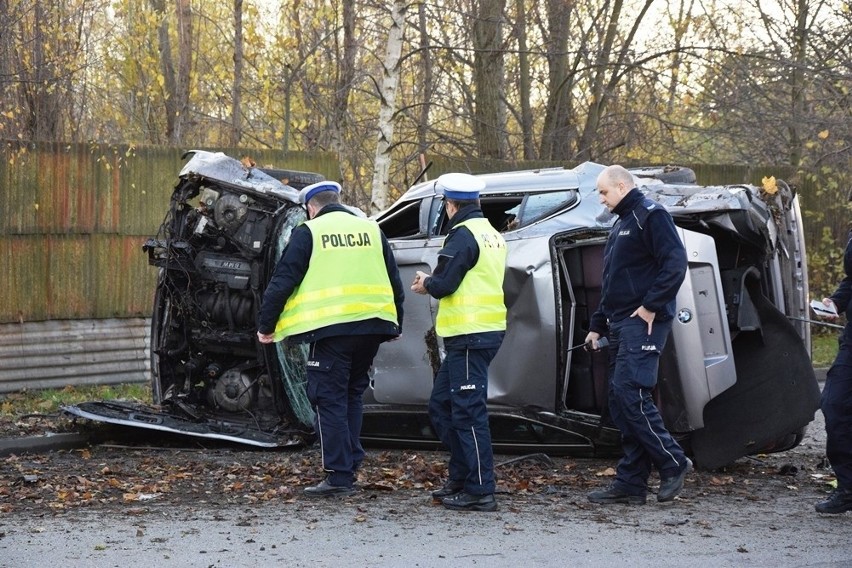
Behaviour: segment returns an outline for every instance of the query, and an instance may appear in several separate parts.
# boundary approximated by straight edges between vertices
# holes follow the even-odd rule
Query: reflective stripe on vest
[[[507,253],[505,240],[491,225],[486,218],[476,218],[458,223],[471,231],[479,247],[479,256],[477,262],[465,275],[460,285],[454,293],[439,300],[438,313],[436,320],[436,333],[443,338],[473,333],[493,331],[501,331],[506,329],[506,311],[503,292],[503,283]]]
[[[285,337],[307,332],[331,325],[377,318],[397,323],[397,315],[393,292],[385,264],[380,230],[376,223],[344,212],[336,211],[327,213],[305,223],[312,233],[312,252],[308,269],[302,281],[288,299],[277,323],[274,334],[276,342]]]

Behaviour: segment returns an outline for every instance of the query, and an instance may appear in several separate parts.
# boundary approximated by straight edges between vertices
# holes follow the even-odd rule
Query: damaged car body
[[[786,184],[778,181],[772,194],[750,185],[703,187],[694,184],[687,168],[631,170],[642,193],[671,212],[688,255],[689,269],[677,297],[676,322],[661,359],[655,398],[668,428],[702,467],[718,467],[746,454],[784,450],[796,446],[819,404],[819,391],[810,361],[810,332],[806,322],[808,293],[805,251],[797,198]],[[585,340],[590,318],[600,298],[604,242],[615,218],[598,201],[595,179],[604,166],[587,162],[573,169],[558,168],[481,175],[487,187],[479,194],[483,213],[505,237],[509,251],[504,287],[508,315],[505,341],[489,369],[489,409],[494,447],[522,451],[541,451],[577,455],[599,455],[618,450],[619,434],[607,417],[607,350],[592,352],[574,348]],[[428,438],[429,427],[424,411],[440,346],[435,338],[422,332],[435,321],[436,301],[412,294],[406,300],[403,339],[383,348],[377,357],[371,404],[366,410],[362,437],[377,443]],[[447,220],[442,198],[428,182],[410,189],[377,220],[393,245],[404,282],[419,270],[430,273],[436,264]]]
[[[773,193],[748,185],[702,187],[687,168],[636,168],[631,170],[641,191],[671,212],[688,253],[689,269],[678,295],[674,328],[662,356],[655,398],[668,428],[702,468],[718,467],[747,454],[785,450],[798,444],[819,403],[819,389],[811,366],[806,263],[798,199],[786,184],[778,182]],[[293,227],[304,219],[304,210],[296,204],[297,175],[285,183],[220,154],[196,153],[183,169],[161,234],[146,245],[150,263],[160,269],[152,326],[152,379],[155,407],[129,411],[120,403],[72,407],[71,412],[84,417],[119,422],[238,440],[265,447],[310,443],[313,415],[304,395],[303,349],[296,345],[261,346],[254,338],[254,319],[263,289]],[[620,434],[607,418],[607,349],[592,353],[581,348],[600,294],[604,243],[615,218],[599,203],[594,182],[604,166],[588,162],[571,169],[555,168],[479,175],[487,187],[479,194],[484,214],[506,239],[509,251],[504,287],[508,316],[507,336],[489,371],[489,411],[494,450],[584,456],[616,455]],[[442,343],[433,331],[438,302],[426,296],[406,294],[403,337],[380,348],[366,396],[362,440],[371,445],[438,448],[426,411],[434,372],[442,357]],[[449,219],[431,181],[414,186],[376,219],[391,244],[404,282],[412,280],[416,270],[433,271]],[[311,175],[301,171],[302,181],[310,183]]]

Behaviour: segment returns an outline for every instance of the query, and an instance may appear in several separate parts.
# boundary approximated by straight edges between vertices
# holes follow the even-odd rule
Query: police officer
[[[620,165],[604,168],[596,181],[601,203],[618,216],[605,245],[602,290],[599,308],[592,316],[586,341],[596,350],[600,337],[608,333],[610,349],[608,402],[611,418],[621,432],[623,456],[617,467],[616,479],[609,488],[592,492],[587,496],[591,502],[642,504],[646,503],[647,483],[653,465],[659,471],[661,480],[657,501],[671,501],[681,491],[685,476],[693,465],[666,429],[650,394],[656,383],[659,358],[671,329],[677,291],[684,279],[687,266],[686,252],[668,212],[645,197],[635,186],[632,174]]]
[[[307,394],[316,414],[315,427],[321,447],[322,463],[327,476],[320,484],[305,489],[306,495],[313,497],[351,495],[354,491],[355,474],[365,454],[359,440],[362,421],[362,396],[369,382],[368,371],[381,343],[399,337],[403,316],[404,289],[389,245],[376,223],[358,216],[339,201],[340,184],[324,181],[305,187],[300,193],[300,201],[306,205],[309,220],[295,228],[264,294],[258,320],[258,339],[262,344],[283,340],[309,344],[307,367]]]
[[[821,401],[821,409],[825,417],[826,441],[826,453],[837,480],[837,487],[826,500],[815,504],[815,510],[821,513],[836,514],[852,510],[852,237],[846,245],[844,256],[844,270],[845,276],[834,293],[828,298],[823,298],[823,303],[837,313],[839,308],[845,312],[847,321],[839,341],[839,348],[835,360],[827,373]],[[822,315],[829,319],[837,319],[840,315]]]
[[[432,493],[446,508],[459,510],[496,511],[494,466],[487,409],[488,366],[501,345],[506,327],[506,312],[502,289],[507,252],[505,241],[484,216],[479,206],[479,193],[485,186],[483,181],[468,174],[453,173],[439,176],[434,189],[444,195],[446,212],[451,221],[433,275],[418,271],[411,287],[412,291],[439,299],[435,333],[443,338],[446,355],[436,375],[429,404],[429,414],[438,438],[450,449],[449,478],[443,488]]]

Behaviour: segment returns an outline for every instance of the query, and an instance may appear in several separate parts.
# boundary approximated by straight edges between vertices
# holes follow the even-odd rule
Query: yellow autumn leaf
[[[775,194],[778,190],[776,179],[774,176],[762,177],[762,186],[764,191],[769,194]]]
[[[829,135],[829,130],[827,129],[824,130],[818,133],[818,137],[823,140],[827,139]]]

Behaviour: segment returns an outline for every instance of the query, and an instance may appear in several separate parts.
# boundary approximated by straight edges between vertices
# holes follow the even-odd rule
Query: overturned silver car
[[[672,213],[688,253],[689,270],[677,298],[677,321],[662,357],[655,397],[667,426],[702,467],[717,467],[749,453],[779,451],[795,446],[818,406],[819,391],[810,362],[807,271],[798,200],[785,183],[776,181],[770,192],[751,186],[700,187],[686,169],[632,169],[640,190]],[[489,395],[492,437],[498,447],[596,456],[617,449],[619,435],[607,418],[607,353],[572,349],[583,342],[600,296],[604,243],[614,218],[598,201],[595,184],[602,165],[587,162],[571,170],[560,168],[481,175],[487,186],[481,194],[482,211],[503,234],[510,249],[504,287],[509,323],[505,340],[490,368]],[[410,441],[429,438],[429,424],[424,411],[440,346],[430,331],[437,303],[413,294],[406,299],[403,338],[380,350],[362,437],[375,442]],[[428,182],[411,189],[377,220],[393,245],[404,281],[418,270],[432,272],[447,221],[442,198]]]
[[[818,407],[819,389],[810,363],[807,272],[798,201],[788,186],[779,180],[767,190],[747,185],[704,187],[695,184],[691,171],[683,168],[640,168],[632,170],[641,190],[672,213],[688,253],[689,271],[677,299],[677,322],[662,357],[656,399],[667,426],[702,468],[718,467],[747,454],[784,450],[796,445]],[[311,442],[313,414],[304,394],[301,345],[262,346],[256,342],[254,320],[263,290],[292,228],[306,217],[296,202],[297,189],[320,178],[313,173],[255,169],[221,154],[196,152],[184,167],[160,235],[146,244],[150,263],[160,269],[152,323],[152,382],[155,407],[118,403],[89,403],[66,409],[77,416],[273,447]],[[509,243],[509,257],[504,289],[509,321],[506,339],[490,368],[489,405],[493,443],[497,451],[532,451],[581,456],[617,454],[620,435],[607,418],[607,353],[572,349],[583,342],[599,297],[604,242],[614,219],[599,203],[594,184],[603,166],[586,162],[573,169],[556,168],[481,175],[487,189],[480,193],[483,212]],[[437,304],[427,296],[407,295],[402,339],[381,347],[366,398],[362,438],[373,445],[439,447],[425,412],[434,374],[443,350],[433,330]],[[433,271],[447,221],[443,201],[429,181],[413,187],[376,219],[391,243],[405,283],[419,270]]]

